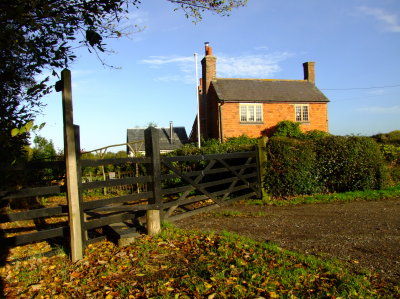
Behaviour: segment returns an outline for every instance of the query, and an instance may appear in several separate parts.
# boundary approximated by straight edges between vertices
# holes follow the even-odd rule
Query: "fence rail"
[[[139,158],[120,158],[92,160],[81,160],[78,150],[77,156],[80,174],[88,167],[98,167],[110,165],[135,165],[137,172],[130,172],[132,176],[91,182],[82,179],[78,186],[78,192],[80,200],[80,208],[82,215],[82,241],[84,246],[105,236],[110,225],[117,223],[126,223],[130,228],[145,222],[145,215],[147,211],[159,210],[161,219],[172,221],[204,211],[238,200],[260,196],[258,165],[258,151],[222,154],[183,156],[160,156],[157,143],[146,147],[148,156]],[[3,242],[11,247],[58,238],[68,239],[70,232],[68,221],[69,211],[68,205],[63,204],[58,206],[48,207],[39,205],[35,208],[17,212],[0,214],[0,225],[5,223],[30,221],[29,226],[19,228],[20,232],[25,229],[25,233],[14,235],[12,229],[2,230],[8,235]],[[54,186],[30,187],[17,190],[0,191],[0,202],[9,202],[32,198],[45,197],[51,195],[65,196],[67,189],[63,184]],[[82,194],[90,190],[123,186],[131,186],[141,184],[146,187],[144,192],[130,190],[129,194],[112,194],[89,200]],[[54,167],[60,168],[62,161],[52,162],[35,163],[35,169]],[[59,223],[46,223],[47,219],[59,217]],[[157,136],[152,136],[152,140],[158,140]],[[156,134],[155,130],[150,134]],[[18,171],[24,169],[20,167]]]

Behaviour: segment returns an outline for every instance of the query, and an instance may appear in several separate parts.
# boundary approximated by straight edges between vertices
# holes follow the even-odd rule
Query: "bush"
[[[400,146],[396,146],[391,144],[381,144],[380,148],[384,157],[387,162],[393,165],[400,165]]]
[[[398,146],[400,146],[400,130],[396,130],[391,132],[383,134],[379,134],[372,136],[378,143],[386,144],[390,144]]]
[[[316,156],[314,149],[313,143],[309,141],[304,141],[282,137],[272,137],[267,144],[267,149],[266,176],[264,180],[264,185],[268,193],[274,196],[288,196],[304,194],[310,194],[321,191],[321,187],[315,172]]]
[[[181,148],[167,154],[173,156],[201,155],[210,154],[228,153],[237,152],[249,151],[253,150],[259,139],[247,137],[245,134],[241,136],[228,138],[225,142],[221,142],[217,139],[202,140],[201,147],[200,149],[196,144],[189,144],[183,145]]]
[[[287,137],[302,138],[303,134],[300,128],[300,123],[295,122],[287,120],[286,121],[282,121],[278,122],[277,126],[274,133],[273,132],[273,136],[278,137]]]
[[[318,130],[311,130],[303,133],[300,128],[300,123],[287,120],[285,121],[279,121],[274,132],[271,137],[290,137],[300,139],[317,139],[329,136],[331,135],[327,132]]]
[[[330,136],[330,134],[324,131],[316,130],[310,130],[312,131],[308,131],[303,134],[303,138],[306,139],[318,139],[323,138],[329,136]]]
[[[329,136],[308,140],[302,140],[290,138],[272,137],[267,144],[267,156],[265,184],[268,194],[275,196],[290,196],[323,192],[341,192],[372,189],[380,189],[387,183],[383,156],[378,145],[373,139],[366,137],[352,137]]]
[[[327,192],[341,192],[372,189],[381,189],[385,183],[385,177],[384,160],[378,145],[375,141],[368,137],[342,136],[332,136],[316,140],[316,153],[318,158],[317,169],[319,173],[319,177],[323,180],[323,184]]]

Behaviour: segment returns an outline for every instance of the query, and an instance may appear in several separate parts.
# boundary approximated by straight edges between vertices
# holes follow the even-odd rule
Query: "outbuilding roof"
[[[314,84],[304,80],[281,80],[259,79],[226,79],[218,78],[212,81],[212,84],[220,101],[233,102],[329,102],[329,100]]]
[[[180,147],[184,144],[188,142],[188,137],[186,132],[185,127],[173,127],[172,141],[170,135],[170,128],[157,128],[159,132],[159,140],[160,150],[165,151],[175,150]],[[144,134],[145,128],[135,128],[131,129],[127,129],[127,142],[144,141]],[[144,144],[142,149],[140,149],[144,151]]]

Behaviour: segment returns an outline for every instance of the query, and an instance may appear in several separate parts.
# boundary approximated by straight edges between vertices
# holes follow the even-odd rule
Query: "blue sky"
[[[138,24],[143,30],[126,38],[109,41],[108,45],[115,53],[102,57],[106,62],[121,69],[111,69],[103,66],[99,60],[85,49],[78,49],[78,61],[71,67],[73,84],[74,122],[81,127],[81,147],[87,151],[112,144],[125,142],[127,128],[146,127],[151,121],[161,127],[169,127],[169,121],[173,121],[175,126],[185,126],[189,135],[197,110],[194,53],[199,53],[199,63],[204,55],[204,42],[209,41],[217,60],[217,77],[291,79],[303,79],[302,62],[316,61],[316,85],[329,97],[329,128],[331,133],[337,135],[369,135],[400,130],[400,0],[342,0],[332,1],[310,0],[249,0],[247,7],[233,10],[229,18],[206,13],[202,22],[194,24],[184,16],[183,11],[174,11],[175,6],[164,0],[144,1],[140,8],[131,10],[127,24]],[[63,147],[61,94],[55,92],[44,98],[45,108],[37,123],[46,122],[46,126],[38,134],[53,141],[57,149]]]

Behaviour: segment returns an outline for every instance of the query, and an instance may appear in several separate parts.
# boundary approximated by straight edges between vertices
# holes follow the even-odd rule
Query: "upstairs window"
[[[263,104],[240,104],[240,122],[243,123],[263,123],[262,105]]]
[[[295,105],[295,116],[296,122],[308,122],[309,120],[309,106],[307,105]]]

